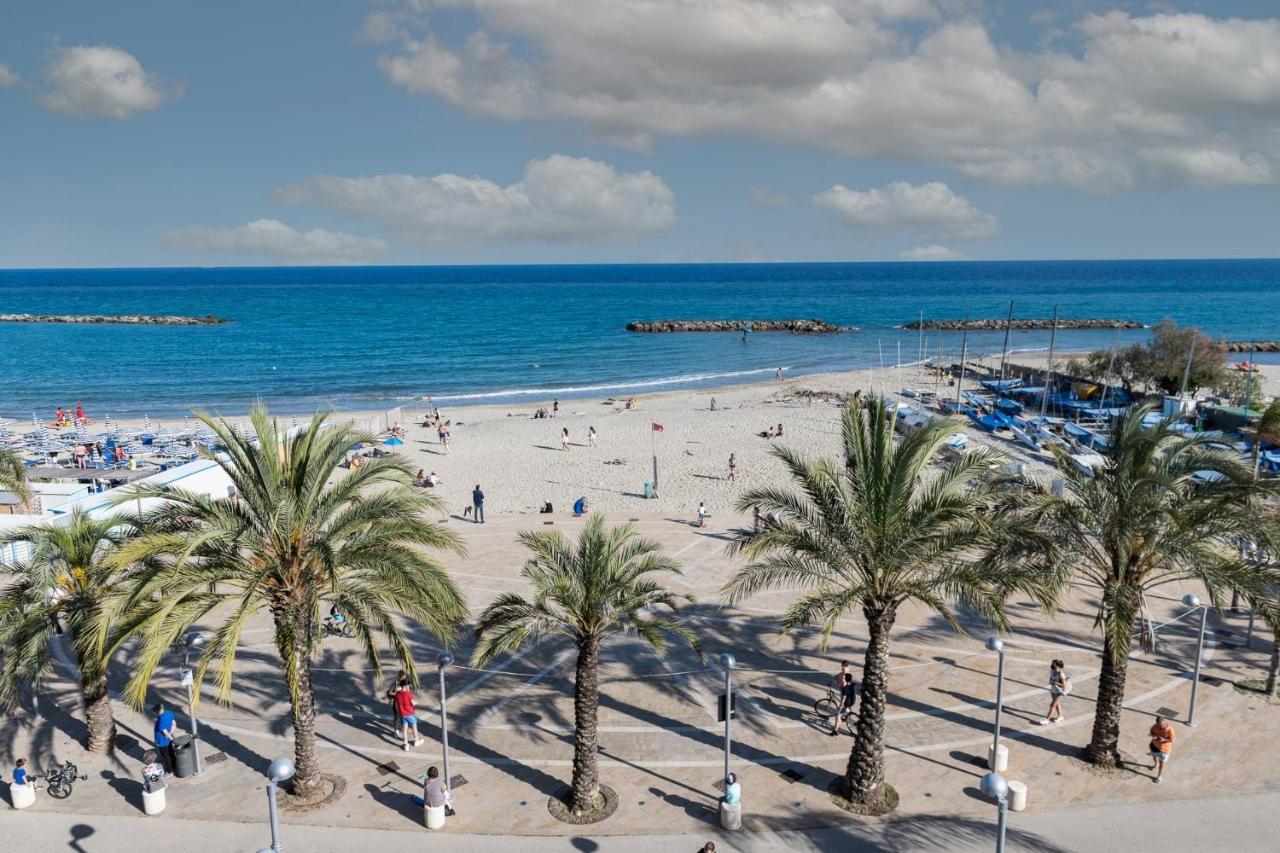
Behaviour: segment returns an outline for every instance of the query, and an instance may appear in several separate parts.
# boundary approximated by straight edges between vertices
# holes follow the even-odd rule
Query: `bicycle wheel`
[[[834,699],[830,697],[825,697],[814,703],[814,711],[817,716],[824,719],[831,719],[835,716],[839,709],[839,703]]]
[[[77,766],[70,762],[67,762],[64,766],[68,775],[72,777],[78,776],[78,770]]]
[[[343,638],[353,638],[355,634],[353,626],[348,622],[343,622],[340,632]]]
[[[47,786],[47,793],[52,797],[56,799],[64,799],[70,796],[71,790],[70,785],[65,784],[59,779],[49,780]]]

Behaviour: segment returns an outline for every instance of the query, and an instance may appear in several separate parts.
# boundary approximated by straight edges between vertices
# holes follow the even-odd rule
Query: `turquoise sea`
[[[930,356],[959,357],[960,334],[906,332],[896,327],[919,318],[1003,318],[1011,298],[1017,317],[1049,317],[1056,304],[1064,317],[1117,317],[1152,323],[1166,316],[1230,339],[1280,339],[1280,260],[1207,261],[871,263],[836,264],[0,270],[0,313],[153,314],[219,315],[232,322],[216,327],[85,326],[0,324],[0,415],[22,419],[81,401],[92,415],[172,417],[196,406],[237,414],[260,398],[282,412],[390,406],[431,394],[440,405],[636,393],[667,388],[722,385],[767,377],[782,365],[790,376],[916,361],[923,344]],[[645,319],[761,319],[817,317],[860,330],[835,336],[699,334],[639,335],[625,331],[627,321]],[[1112,331],[1060,332],[1059,351],[1112,346],[1118,338]],[[969,335],[970,354],[999,353],[1003,332]],[[1013,332],[1012,348],[1046,349],[1048,332]],[[1121,333],[1122,344],[1147,333]]]

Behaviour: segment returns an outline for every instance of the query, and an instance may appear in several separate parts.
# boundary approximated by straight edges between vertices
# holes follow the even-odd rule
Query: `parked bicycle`
[[[65,799],[71,795],[75,780],[87,780],[87,775],[79,775],[77,766],[68,761],[60,765],[55,761],[51,769],[47,770],[43,775],[46,791],[52,797],[58,799]]]
[[[832,686],[827,686],[826,695],[814,702],[814,713],[823,720],[831,721],[839,712],[842,720],[847,720],[854,712],[853,707],[842,705],[840,693]]]

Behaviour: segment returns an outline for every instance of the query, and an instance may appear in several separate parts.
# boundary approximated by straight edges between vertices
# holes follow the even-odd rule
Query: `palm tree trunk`
[[[1085,760],[1093,764],[1104,767],[1116,767],[1122,762],[1118,746],[1127,672],[1128,655],[1117,655],[1110,636],[1104,642],[1102,665],[1099,682],[1092,738],[1084,753]]]
[[[303,612],[295,622],[291,635],[290,647],[287,651],[291,658],[286,667],[286,672],[292,667],[294,674],[294,689],[291,693],[291,711],[295,745],[295,774],[292,785],[293,795],[305,801],[320,792],[323,778],[319,764],[315,728],[315,704],[311,678],[311,662],[308,617]]]
[[[1276,697],[1278,676],[1280,676],[1280,631],[1276,631],[1273,640],[1273,646],[1265,686],[1265,692],[1268,697]]]
[[[874,807],[880,804],[885,794],[884,765],[884,729],[889,677],[889,636],[896,614],[891,608],[879,609],[864,608],[869,635],[864,662],[862,692],[858,714],[856,736],[846,770],[847,795],[853,802]]]
[[[593,637],[579,641],[575,680],[575,728],[571,810],[577,815],[594,810],[598,802],[599,786],[598,763],[598,668],[599,640]]]
[[[82,690],[88,733],[88,748],[90,752],[98,754],[108,754],[113,751],[116,733],[116,729],[111,702],[108,691],[106,674],[91,676],[82,670],[83,683]]]

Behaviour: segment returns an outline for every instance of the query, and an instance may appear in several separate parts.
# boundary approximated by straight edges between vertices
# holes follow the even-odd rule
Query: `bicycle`
[[[354,629],[348,620],[335,621],[331,616],[324,620],[323,625],[326,637],[335,636],[350,639],[355,636]]]
[[[68,761],[60,765],[55,761],[51,770],[47,770],[42,777],[45,783],[45,789],[50,796],[57,799],[65,799],[71,795],[75,780],[87,780],[87,775],[79,775],[77,766]]]
[[[817,700],[814,704],[814,711],[817,716],[826,721],[831,721],[839,712],[841,721],[847,721],[854,712],[852,705],[844,706],[839,692],[833,686],[828,686],[825,696]]]

